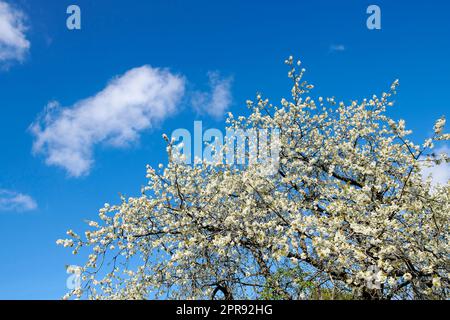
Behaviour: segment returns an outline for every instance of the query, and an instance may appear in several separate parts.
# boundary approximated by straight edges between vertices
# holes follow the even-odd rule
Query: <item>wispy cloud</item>
[[[36,202],[31,196],[27,195],[13,191],[2,189],[0,189],[0,213],[5,211],[10,212],[22,212],[35,210],[38,207]]]
[[[434,186],[439,185],[445,185],[450,179],[450,163],[443,163],[429,168],[425,167],[422,170],[422,175],[425,180],[430,176],[432,176],[432,182]],[[444,154],[448,155],[450,154],[450,150],[447,146],[443,146],[443,147],[436,149],[435,152],[436,155],[440,155]]]
[[[345,45],[341,44],[337,44],[339,45],[330,45],[330,52],[342,52],[346,50],[346,49]]]
[[[30,127],[35,138],[32,151],[45,155],[47,164],[62,167],[72,176],[78,177],[89,173],[93,163],[93,150],[95,145],[106,144],[115,147],[123,147],[139,139],[142,132],[175,113],[185,90],[185,81],[183,77],[173,74],[166,70],[150,67],[148,65],[130,70],[123,75],[115,78],[100,92],[93,96],[80,101],[69,107],[61,107],[58,102],[51,102],[44,111],[43,115]]]
[[[13,7],[7,2],[0,0],[0,63],[9,63],[13,61],[22,61],[24,58],[30,47],[30,43],[25,36],[25,16],[23,12]]]
[[[205,113],[215,118],[219,118],[223,116],[232,103],[232,96],[231,92],[232,78],[221,78],[219,72],[209,72],[208,75],[209,82],[210,92],[195,92],[192,96],[192,105],[195,110],[200,113]]]

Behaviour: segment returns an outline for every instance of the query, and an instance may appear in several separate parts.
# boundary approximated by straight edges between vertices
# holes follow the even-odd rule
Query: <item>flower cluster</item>
[[[57,242],[77,252],[84,247],[91,247],[88,261],[82,269],[83,289],[68,294],[79,299],[84,295],[93,299],[127,299],[170,298],[174,299],[245,298],[259,298],[268,290],[277,293],[276,297],[303,298],[313,291],[310,284],[368,299],[404,299],[449,298],[449,250],[450,184],[433,187],[430,180],[423,180],[421,172],[424,164],[443,160],[432,156],[431,146],[438,141],[449,140],[449,136],[443,133],[445,120],[441,119],[435,124],[434,135],[428,143],[418,145],[409,140],[405,122],[392,120],[386,114],[399,83],[395,81],[389,92],[360,101],[338,102],[333,98],[317,98],[306,96],[314,87],[302,79],[306,71],[290,57],[286,62],[293,85],[290,99],[283,99],[278,107],[259,95],[248,104],[252,114],[235,118],[231,114],[227,122],[233,128],[279,129],[280,133],[280,161],[278,172],[272,176],[261,175],[257,164],[245,166],[217,165],[201,162],[191,166],[172,158],[173,142],[166,138],[169,161],[167,167],[147,168],[148,185],[142,189],[142,196],[122,200],[118,205],[106,205],[99,211],[100,222],[89,222],[90,230],[82,237],[70,232],[71,239]],[[367,277],[376,269],[377,286],[368,284]]]

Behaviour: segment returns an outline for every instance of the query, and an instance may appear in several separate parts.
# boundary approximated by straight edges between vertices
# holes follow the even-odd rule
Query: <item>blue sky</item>
[[[450,86],[450,30],[448,1],[431,0],[419,3],[408,1],[241,1],[233,0],[225,1],[57,0],[0,0],[14,12],[13,21],[23,37],[8,47],[2,46],[2,15],[0,11],[0,299],[59,299],[66,291],[66,264],[82,264],[83,259],[72,256],[69,251],[56,246],[55,240],[65,236],[66,229],[85,230],[84,220],[96,218],[98,209],[106,202],[117,202],[120,194],[137,195],[145,180],[145,166],[166,162],[164,142],[160,135],[178,128],[193,129],[193,120],[203,120],[204,127],[224,128],[224,118],[212,113],[200,112],[191,97],[201,96],[206,104],[238,114],[246,113],[245,101],[259,92],[277,102],[290,92],[283,60],[291,54],[302,60],[307,70],[307,79],[315,85],[317,95],[336,96],[338,100],[359,99],[386,91],[395,79],[400,78],[400,88],[396,107],[389,112],[396,119],[405,118],[417,141],[428,136],[436,119],[449,113],[448,91]],[[114,126],[94,122],[86,139],[88,152],[80,154],[92,163],[76,174],[60,162],[48,166],[49,151],[59,152],[65,138],[49,128],[41,154],[32,154],[32,147],[37,138],[30,128],[34,122],[46,126],[39,117],[50,102],[56,101],[65,108],[78,110],[78,119],[97,108],[105,108],[105,99],[93,98],[100,92],[106,94],[128,84],[125,73],[143,66],[134,75],[139,79],[147,77],[158,68],[166,68],[165,74],[180,80],[168,94],[181,94],[179,90],[185,90],[181,98],[163,102],[163,115],[158,118],[152,103],[160,97],[144,96],[144,112],[150,123],[134,131],[137,139],[123,137],[126,127],[117,133]],[[382,30],[366,29],[366,8],[371,4],[379,4],[382,14]],[[82,29],[70,31],[66,27],[66,8],[76,3],[82,12]],[[49,123],[63,123],[66,118],[58,112]],[[87,127],[79,120],[70,123],[75,131]],[[127,146],[118,147],[107,140],[112,136]],[[222,104],[217,107],[214,93],[218,93]],[[9,50],[9,58],[2,58],[2,50]],[[115,87],[109,80],[119,76]],[[135,106],[132,101],[124,101],[125,106]],[[72,132],[76,139],[81,134]],[[139,111],[143,103],[137,102]],[[165,76],[157,73],[156,78]]]

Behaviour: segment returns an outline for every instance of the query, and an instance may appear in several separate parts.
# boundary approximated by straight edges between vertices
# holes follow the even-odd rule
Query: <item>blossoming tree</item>
[[[434,128],[434,136],[419,146],[409,140],[405,122],[390,120],[385,111],[391,106],[399,81],[394,82],[389,92],[363,101],[337,102],[332,98],[314,100],[306,96],[313,87],[303,80],[304,69],[290,57],[286,62],[290,67],[289,76],[293,81],[292,96],[276,106],[259,96],[254,102],[248,101],[251,114],[247,117],[234,118],[230,113],[227,123],[234,128],[253,128],[278,129],[280,133],[280,149],[278,170],[272,175],[262,175],[258,164],[237,166],[204,162],[189,166],[176,159],[173,142],[166,138],[169,161],[167,168],[147,169],[148,185],[142,189],[142,196],[122,200],[118,205],[106,205],[100,211],[99,222],[89,222],[90,229],[82,237],[69,230],[70,239],[58,240],[59,244],[72,248],[75,255],[82,249],[90,248],[89,261],[79,269],[83,285],[67,294],[66,298],[121,299],[187,298],[192,299],[287,299],[322,298],[403,299],[445,299],[449,297],[449,248],[450,184],[434,186],[431,177],[423,178],[422,168],[449,161],[448,155],[433,154],[433,144],[450,139],[450,135],[443,133],[445,118],[438,120]]]

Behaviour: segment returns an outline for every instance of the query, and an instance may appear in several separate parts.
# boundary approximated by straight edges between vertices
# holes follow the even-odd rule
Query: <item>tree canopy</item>
[[[450,184],[434,185],[431,177],[423,177],[424,168],[450,161],[448,156],[435,154],[433,145],[450,139],[450,135],[444,133],[445,117],[437,121],[431,138],[419,145],[411,141],[404,120],[394,121],[387,114],[387,109],[394,106],[393,98],[400,82],[395,81],[388,92],[360,101],[338,102],[333,98],[309,97],[312,86],[304,80],[304,69],[291,57],[286,60],[292,85],[291,96],[276,105],[258,95],[254,101],[248,101],[249,115],[236,117],[229,113],[228,127],[238,129],[277,129],[280,135],[277,171],[263,175],[260,162],[242,166],[204,161],[190,165],[181,160],[174,141],[166,137],[169,160],[166,167],[147,168],[148,183],[138,197],[122,198],[119,205],[106,205],[100,210],[98,222],[89,222],[90,229],[81,236],[69,230],[69,239],[58,240],[58,244],[72,248],[74,254],[86,249],[90,254],[88,262],[80,267],[82,286],[70,292],[66,297],[101,299],[369,299],[447,299],[449,291],[449,244]]]

